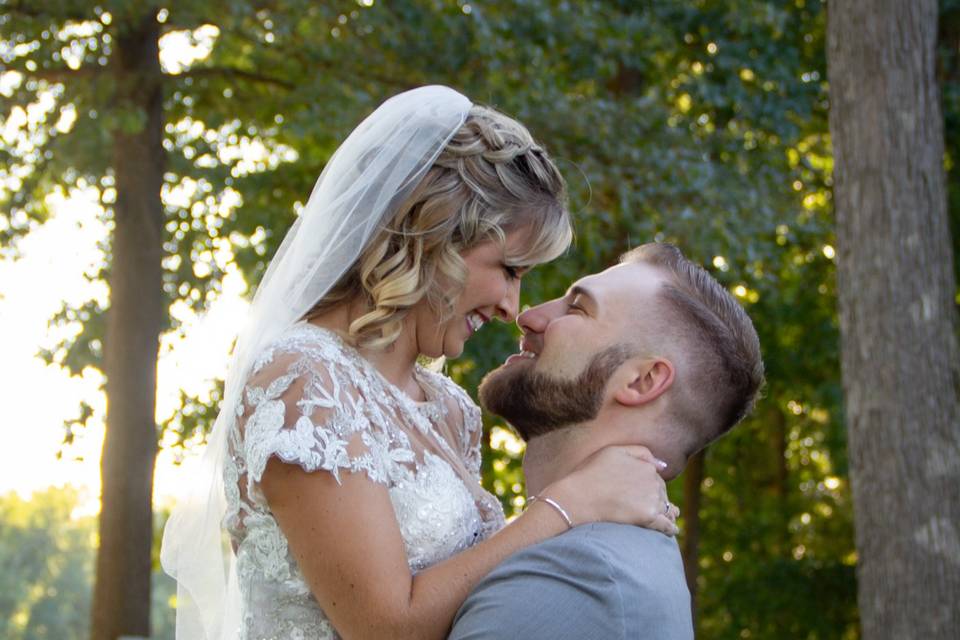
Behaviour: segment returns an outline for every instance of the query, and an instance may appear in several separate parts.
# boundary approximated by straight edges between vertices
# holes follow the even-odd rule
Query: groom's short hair
[[[759,339],[750,318],[732,294],[700,266],[687,259],[675,246],[664,243],[649,243],[634,249],[621,256],[621,263],[642,263],[656,268],[666,279],[656,294],[663,304],[656,307],[657,338],[672,341],[681,354],[682,363],[675,363],[676,370],[670,403],[675,425],[682,425],[689,455],[694,453],[725,433],[751,411],[764,378]]]

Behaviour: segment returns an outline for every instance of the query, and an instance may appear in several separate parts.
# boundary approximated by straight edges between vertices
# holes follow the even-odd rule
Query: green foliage
[[[937,69],[942,98],[942,105],[944,118],[945,164],[947,171],[947,187],[948,209],[950,217],[957,281],[960,288],[960,215],[960,0],[940,0],[938,61]],[[960,290],[958,290],[956,301],[960,306]]]
[[[27,639],[80,640],[87,638],[93,561],[92,549],[95,542],[95,523],[93,517],[71,518],[71,512],[77,507],[78,497],[76,491],[69,489],[49,489],[25,501],[13,493],[0,498],[0,622],[0,636],[13,640]]]
[[[569,255],[525,277],[523,300],[528,304],[556,296],[581,275],[603,269],[630,247],[652,239],[672,241],[707,267],[743,301],[759,329],[769,381],[755,416],[709,450],[701,511],[700,637],[852,638],[857,632],[852,524],[839,374],[824,36],[825,8],[819,0],[703,0],[663,3],[539,0],[467,4],[450,0],[374,2],[287,0],[269,3],[184,0],[159,12],[165,33],[213,46],[210,55],[183,70],[165,70],[164,288],[169,301],[201,310],[217,297],[224,270],[236,266],[249,282],[256,282],[333,150],[355,124],[387,95],[422,83],[446,83],[522,119],[557,159],[568,179],[579,240]],[[4,122],[49,91],[56,99],[45,118],[20,128],[23,140],[0,139],[0,240],[5,255],[15,255],[16,241],[49,216],[43,196],[51,191],[94,185],[100,190],[108,224],[115,195],[109,150],[113,132],[139,127],[143,116],[112,102],[111,44],[139,4],[129,1],[34,3],[0,0],[0,59],[22,79],[2,97]],[[940,64],[946,130],[949,203],[955,232],[960,226],[960,82],[960,2],[942,0]],[[49,348],[46,357],[76,373],[99,364],[106,308],[92,301],[57,315],[56,323],[82,322],[80,336]],[[486,328],[447,370],[468,389],[516,347],[517,331],[503,326]],[[509,513],[522,505],[522,481],[517,454],[487,447],[483,480],[501,497]],[[182,396],[183,411],[165,425],[180,446],[211,423],[220,394],[214,389],[209,399]],[[245,159],[238,149],[261,148],[259,160]],[[671,498],[683,507],[677,482]]]
[[[702,511],[699,630],[704,637],[725,637],[748,633],[756,637],[833,637],[856,632],[854,558],[837,351],[828,129],[823,45],[825,16],[819,3],[703,2],[636,7],[630,4],[567,7],[551,5],[551,9],[503,17],[501,41],[490,44],[516,76],[497,86],[495,103],[520,116],[568,167],[574,208],[579,212],[577,246],[565,259],[539,269],[525,283],[525,300],[532,302],[559,295],[578,276],[604,268],[628,247],[654,238],[674,242],[738,294],[756,323],[764,349],[769,384],[754,417],[712,448],[708,456]],[[489,335],[468,345],[467,356],[477,363],[459,378],[471,390],[482,374],[515,348],[513,336]],[[500,490],[508,511],[515,502],[518,460],[504,452],[491,451],[484,464],[486,482]],[[816,618],[788,613],[784,603],[797,602],[797,610],[817,608],[825,575],[831,577],[835,598]],[[555,51],[589,51],[589,55],[550,56]],[[673,500],[683,506],[678,483],[671,491]],[[777,583],[777,589],[757,589],[757,582]]]
[[[95,516],[73,514],[81,504],[76,489],[65,487],[34,493],[28,501],[12,493],[0,497],[0,636],[8,640],[85,640],[89,637],[90,611],[95,550],[97,542]],[[175,633],[174,609],[175,582],[163,573],[159,565],[159,544],[163,524],[168,514],[160,513],[156,518],[153,571],[151,637],[160,640],[173,640]]]

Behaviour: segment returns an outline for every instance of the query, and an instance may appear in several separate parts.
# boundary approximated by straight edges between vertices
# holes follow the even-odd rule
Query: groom
[[[527,310],[517,320],[523,331],[522,351],[486,377],[479,390],[486,409],[505,418],[528,443],[523,463],[528,495],[533,496],[601,448],[613,444],[640,444],[668,464],[660,474],[669,481],[681,472],[690,456],[733,427],[751,408],[764,377],[759,342],[750,319],[731,294],[672,245],[651,243],[630,251],[614,268],[578,280],[565,296]],[[676,540],[649,529],[609,523],[590,523],[512,555],[478,585],[458,613],[449,639],[529,638],[533,640],[651,638],[668,640],[693,638],[689,596]]]

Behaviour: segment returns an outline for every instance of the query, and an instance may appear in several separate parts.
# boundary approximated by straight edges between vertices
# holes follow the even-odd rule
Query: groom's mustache
[[[524,333],[524,334],[520,341],[520,347],[521,351],[526,351],[539,354],[543,351],[543,339],[541,334],[531,333]]]
[[[579,375],[568,379],[554,377],[549,372],[533,370],[533,361],[521,362],[503,366],[487,374],[479,385],[479,397],[482,406],[490,412],[501,417],[511,424],[524,441],[570,425],[586,422],[595,418],[601,408],[604,389],[615,370],[634,353],[624,345],[614,345],[594,354]]]

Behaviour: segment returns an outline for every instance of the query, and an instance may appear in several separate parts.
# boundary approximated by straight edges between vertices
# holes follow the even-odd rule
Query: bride
[[[648,451],[639,447],[614,447],[603,451],[569,476],[547,487],[527,511],[506,526],[498,500],[480,487],[481,414],[468,395],[451,380],[418,364],[419,358],[457,357],[470,337],[491,319],[515,320],[521,278],[534,265],[554,259],[568,247],[571,235],[562,176],[522,125],[447,88],[430,85],[392,97],[362,122],[330,159],[307,204],[266,271],[237,344],[220,413],[203,457],[204,476],[173,512],[165,530],[161,558],[165,569],[178,580],[177,639],[356,638],[445,638],[456,611],[476,583],[509,554],[585,522],[610,519],[676,533],[664,488]]]

